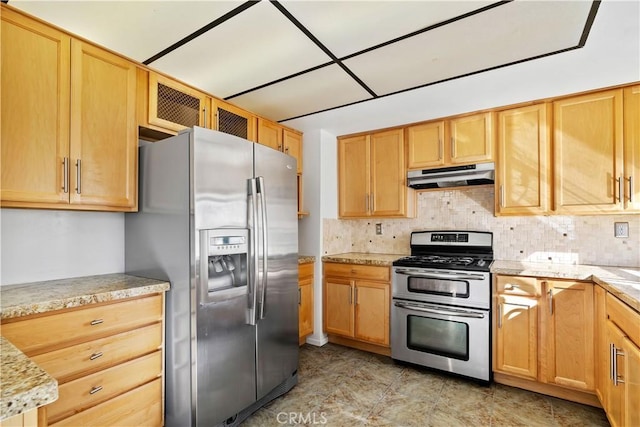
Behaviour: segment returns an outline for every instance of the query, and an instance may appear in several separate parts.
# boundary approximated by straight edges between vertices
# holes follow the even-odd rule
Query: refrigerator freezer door
[[[257,325],[257,398],[260,399],[291,376],[297,370],[298,360],[298,287],[297,196],[296,163],[295,158],[255,143],[255,175],[263,185],[260,184],[258,202],[264,205],[265,210],[259,209],[259,229],[256,234],[260,237],[258,259],[258,281],[259,285],[258,300],[265,302],[256,308],[261,315]],[[264,282],[264,259],[263,222],[266,218],[267,277]]]
[[[193,192],[192,197],[195,229],[194,240],[196,257],[194,277],[196,338],[196,361],[192,379],[196,394],[196,421],[198,426],[216,425],[233,416],[256,401],[255,359],[256,345],[256,326],[247,324],[248,294],[248,285],[243,293],[227,292],[231,296],[223,299],[211,299],[207,294],[208,271],[206,243],[200,241],[207,233],[206,229],[230,229],[248,229],[248,184],[253,176],[253,144],[239,138],[206,129],[193,128]]]

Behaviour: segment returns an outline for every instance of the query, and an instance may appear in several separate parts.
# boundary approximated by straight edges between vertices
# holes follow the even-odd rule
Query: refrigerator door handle
[[[260,196],[261,220],[260,226],[262,234],[262,248],[263,252],[262,257],[263,257],[262,270],[262,288],[261,292],[260,319],[265,319],[265,311],[267,287],[268,259],[268,233],[267,226],[268,222],[267,218],[266,201],[266,195],[264,181],[264,177],[260,176],[256,177],[257,185],[257,191]]]
[[[249,311],[248,320],[248,324],[253,325],[257,325],[257,312],[256,308],[257,302],[257,293],[258,277],[257,273],[258,263],[258,248],[257,229],[258,216],[257,193],[257,184],[255,179],[249,179],[248,200],[248,204],[250,208],[249,238],[250,242],[250,251],[248,271],[249,296],[248,301]]]

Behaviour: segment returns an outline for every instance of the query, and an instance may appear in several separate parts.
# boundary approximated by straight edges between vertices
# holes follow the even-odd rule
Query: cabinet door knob
[[[94,394],[102,390],[104,388],[101,386],[93,386],[89,392],[89,394],[93,395]]]
[[[102,319],[95,319],[90,322],[90,325],[94,326],[97,325],[101,324],[105,321]]]
[[[103,353],[101,352],[95,352],[88,358],[91,360],[95,360],[103,356]]]

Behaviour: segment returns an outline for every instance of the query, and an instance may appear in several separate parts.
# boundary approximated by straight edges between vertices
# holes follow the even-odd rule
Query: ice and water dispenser
[[[244,293],[248,282],[248,262],[249,240],[247,229],[215,229],[203,231],[203,248],[206,259],[206,272],[208,297],[215,297],[217,293],[222,294],[227,294],[230,292],[221,292],[235,289]]]

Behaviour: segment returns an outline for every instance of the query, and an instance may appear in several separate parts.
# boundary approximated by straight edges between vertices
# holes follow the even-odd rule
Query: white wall
[[[114,213],[40,210],[29,209],[1,209],[0,214],[0,284],[3,285],[90,275],[124,272],[124,213]]]

